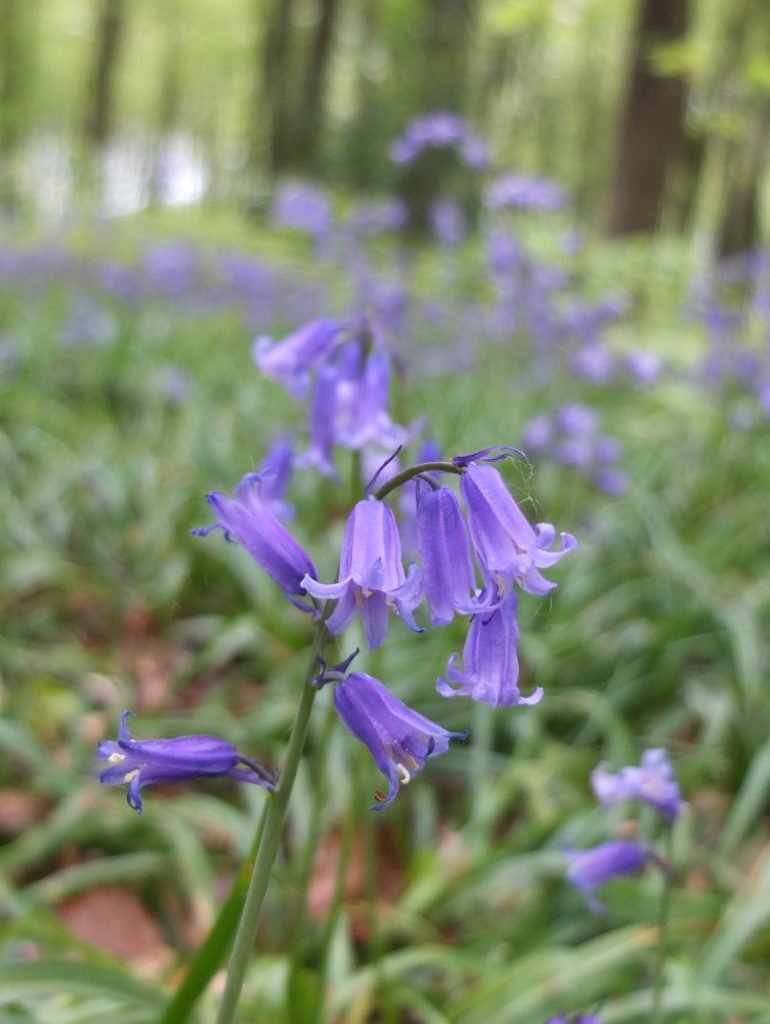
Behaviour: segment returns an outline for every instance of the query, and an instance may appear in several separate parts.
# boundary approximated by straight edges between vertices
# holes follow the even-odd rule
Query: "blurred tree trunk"
[[[751,250],[759,243],[759,200],[762,175],[766,170],[766,162],[770,137],[770,97],[765,97],[755,116],[749,139],[732,156],[729,167],[729,174],[718,239],[717,251],[720,259]]]
[[[664,191],[666,172],[677,138],[681,137],[685,105],[685,80],[679,76],[663,77],[655,73],[651,63],[651,52],[657,46],[682,40],[687,30],[688,0],[640,0],[631,46],[626,100],[619,131],[607,227],[608,235],[615,236],[653,232],[657,223]]]
[[[181,72],[182,34],[179,23],[180,9],[177,3],[170,0],[165,0],[162,12],[164,19],[163,47],[161,59],[159,98],[157,126],[157,135],[155,139],[153,165],[150,187],[150,202],[154,203],[162,198],[168,163],[168,155],[172,132],[178,123],[181,97]]]
[[[461,113],[468,90],[470,69],[469,60],[476,21],[476,0],[426,0],[426,16],[420,31],[424,61],[421,69],[418,113],[423,114],[440,109]],[[449,151],[429,150],[405,169],[401,179],[399,191],[409,210],[409,229],[418,236],[429,230],[431,203],[446,193],[446,186],[454,171],[454,157]]]
[[[289,60],[293,6],[293,0],[272,0],[259,56],[260,66],[260,88],[262,120],[266,126],[267,158],[268,168],[273,175],[279,173],[288,166],[292,131],[289,100],[291,64]],[[255,134],[252,150],[252,162],[257,169],[261,141]],[[261,2],[258,6],[258,16],[262,22],[264,15]]]
[[[356,113],[350,133],[345,162],[351,182],[356,188],[367,188],[377,183],[379,172],[383,165],[382,151],[383,139],[382,108],[378,98],[378,88],[373,77],[373,70],[376,65],[379,24],[379,11],[378,0],[361,0],[359,11],[360,15],[359,31],[360,41],[358,64]]]
[[[21,37],[22,0],[0,0],[0,208],[12,210],[17,203],[17,186],[16,165],[21,138],[23,117],[22,102],[23,52]]]
[[[297,111],[294,120],[294,130],[291,141],[290,163],[299,170],[306,169],[315,156],[318,140],[322,134],[325,106],[326,85],[335,27],[338,13],[338,0],[318,0],[318,17],[313,34]]]
[[[87,146],[94,150],[103,148],[113,129],[115,81],[119,55],[125,28],[125,0],[97,0],[97,16],[92,63],[86,98],[86,110],[84,128],[84,136]]]

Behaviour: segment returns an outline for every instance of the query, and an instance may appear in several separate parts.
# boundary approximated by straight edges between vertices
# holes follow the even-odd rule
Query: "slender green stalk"
[[[307,899],[315,854],[317,850],[323,808],[327,805],[324,789],[326,782],[326,755],[336,719],[334,703],[329,699],[318,743],[317,755],[312,766],[313,778],[313,790],[311,816],[308,824],[306,840],[302,851],[296,877],[297,900],[291,931],[290,947],[292,964],[298,965],[301,961],[307,933]]]
[[[309,655],[308,665],[286,753],[282,775],[277,790],[271,795],[263,834],[247,893],[229,964],[227,978],[215,1024],[233,1024],[247,967],[253,952],[253,947],[271,871],[279,849],[289,801],[307,735],[313,702],[317,691],[311,680],[318,674],[317,660],[323,648],[326,632],[324,615],[318,624]]]
[[[181,984],[166,1006],[157,1024],[183,1024],[188,1018],[197,1002],[218,970],[235,933],[252,874],[253,863],[260,845],[266,820],[268,806],[266,802],[260,818],[248,857],[239,871],[230,893],[208,935],[199,948]]]
[[[658,943],[653,986],[652,1009],[651,1024],[661,1024],[663,1007],[662,1003],[664,975],[668,949],[668,928],[671,902],[673,873],[671,869],[671,859],[673,846],[672,839],[672,831],[670,826],[667,830],[666,849],[666,867],[663,891],[662,890],[658,924]]]

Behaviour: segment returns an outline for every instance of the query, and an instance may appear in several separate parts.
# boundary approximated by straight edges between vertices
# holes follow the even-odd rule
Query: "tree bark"
[[[22,107],[22,48],[20,39],[21,31],[20,23],[22,15],[21,6],[22,0],[0,0],[0,206],[10,210],[16,206],[17,195],[16,180],[16,159],[20,143],[23,112]]]
[[[92,66],[87,92],[84,137],[87,144],[96,149],[104,147],[112,131],[114,116],[114,89],[117,66],[125,28],[125,0],[99,0]]]
[[[751,250],[759,243],[759,201],[761,177],[766,167],[766,160],[770,138],[770,98],[765,98],[756,114],[749,139],[733,157],[722,215],[717,246],[719,258],[724,258]]]
[[[607,226],[609,236],[621,236],[637,233],[652,233],[656,228],[664,192],[666,173],[676,141],[681,135],[681,123],[684,116],[686,92],[685,80],[680,76],[662,77],[656,74],[651,64],[651,50],[658,45],[676,42],[684,36],[687,26],[687,0],[640,0],[637,21],[633,32],[625,107],[619,131]]]
[[[274,0],[268,15],[267,25],[259,56],[260,66],[260,91],[263,122],[266,126],[267,162],[270,171],[275,175],[287,166],[291,135],[289,98],[290,90],[290,47],[293,0]],[[252,163],[255,169],[259,165],[258,154],[263,141],[255,133],[252,154]],[[260,4],[259,17],[263,17]]]
[[[319,14],[312,40],[299,102],[299,107],[295,115],[290,160],[297,169],[305,169],[314,156],[318,140],[322,133],[325,108],[326,83],[338,11],[338,0],[318,0]]]

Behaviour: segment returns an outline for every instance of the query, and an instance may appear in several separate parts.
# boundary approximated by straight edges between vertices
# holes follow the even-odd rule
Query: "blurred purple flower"
[[[626,371],[634,382],[641,387],[650,387],[658,381],[663,371],[663,360],[657,354],[641,350],[637,350],[628,354],[623,358],[622,363]]]
[[[571,436],[584,437],[591,435],[598,429],[599,419],[595,411],[588,406],[578,403],[567,403],[559,408],[554,416],[558,428],[566,434]]]
[[[73,301],[69,316],[62,328],[62,341],[67,346],[94,345],[104,345],[110,343],[116,336],[118,329],[117,322],[110,312],[85,295],[77,295]]]
[[[597,488],[612,497],[620,497],[628,491],[629,481],[627,475],[621,470],[607,467],[599,467],[593,474],[593,482]]]
[[[446,679],[439,677],[436,684],[438,692],[444,697],[467,696],[495,707],[504,707],[522,704],[537,704],[544,693],[539,686],[529,697],[523,697],[518,687],[519,667],[517,652],[519,633],[517,621],[517,595],[512,590],[492,612],[482,612],[474,616],[463,648],[463,670],[458,669],[455,665],[457,654],[450,655],[446,670]]]
[[[100,773],[99,780],[104,785],[119,785],[128,784],[127,801],[130,807],[140,813],[143,809],[140,789],[144,786],[173,783],[205,777],[227,777],[273,789],[274,784],[269,774],[261,766],[239,754],[230,743],[212,735],[190,735],[167,739],[134,740],[127,724],[127,718],[135,714],[125,710],[121,716],[117,741],[103,741],[98,745],[97,755],[100,760],[109,762],[111,766]]]
[[[653,852],[630,840],[618,840],[605,843],[584,851],[572,851],[568,852],[569,866],[566,879],[584,896],[589,907],[596,911],[603,909],[603,905],[593,897],[593,892],[609,880],[638,871],[654,856]]]
[[[465,238],[467,231],[467,222],[460,208],[454,201],[447,199],[437,199],[430,205],[429,218],[432,232],[437,241],[442,245],[451,246],[459,245]]]
[[[380,201],[361,202],[352,212],[347,222],[347,227],[354,236],[363,236],[374,235],[386,232],[397,232],[403,229],[408,221],[408,209],[402,201],[397,199],[388,199]]]
[[[390,609],[396,610],[408,627],[416,632],[422,632],[413,619],[412,612],[422,600],[422,583],[416,565],[405,575],[401,559],[401,543],[395,518],[390,508],[378,500],[370,498],[357,503],[349,516],[346,525],[337,583],[322,584],[309,574],[301,583],[315,598],[338,600],[337,605],[326,624],[333,635],[342,633],[358,613],[361,618],[368,646],[373,649],[381,645],[387,634]]]
[[[603,764],[595,769],[591,777],[592,787],[599,802],[606,806],[629,801],[641,800],[657,810],[665,819],[669,825],[673,824],[681,812],[683,804],[680,789],[666,751],[660,747],[643,752],[640,766],[623,767],[618,773],[610,773]]]
[[[419,117],[410,122],[404,132],[391,146],[390,155],[393,161],[400,164],[408,164],[416,160],[425,149],[437,149],[456,148],[463,162],[473,170],[482,171],[487,168],[489,157],[487,147],[483,140],[471,134],[465,120],[455,112],[437,110]]]
[[[563,1015],[550,1019],[546,1024],[603,1024],[597,1015],[591,1014],[578,1014],[576,1015]]]
[[[271,212],[273,223],[279,226],[293,228],[304,232],[318,243],[326,239],[332,227],[332,207],[327,194],[316,186],[302,182],[288,182],[279,186],[274,197]]]
[[[406,784],[422,772],[428,759],[446,752],[452,739],[465,739],[467,734],[450,732],[410,708],[392,695],[379,680],[363,673],[354,672],[334,687],[334,706],[343,723],[358,740],[368,747],[376,765],[389,782],[387,795],[376,794],[377,803],[371,810],[380,810],[391,804],[398,792],[401,784]]]
[[[294,458],[294,450],[290,441],[284,439],[277,441],[272,445],[258,471],[259,482],[259,497],[279,520],[286,522],[292,520],[294,513],[293,507],[284,499],[291,481]]]
[[[296,599],[306,594],[304,582],[317,576],[315,566],[307,553],[278,520],[261,494],[262,480],[261,474],[251,473],[242,478],[232,499],[217,491],[206,495],[206,500],[219,519],[216,524],[191,531],[194,535],[205,536],[215,529],[223,530],[227,540],[235,539],[252,557],[263,570],[284,590],[290,601],[302,610],[309,610],[307,605]]]
[[[540,178],[514,174],[507,174],[500,177],[490,184],[485,195],[485,204],[492,212],[508,208],[528,209],[548,212],[560,209],[567,204],[567,196],[563,189],[553,182]]]
[[[548,448],[554,437],[553,423],[547,415],[540,415],[530,420],[523,430],[522,443],[525,450],[537,454],[543,454]]]
[[[295,397],[305,397],[309,386],[311,373],[326,361],[337,344],[343,331],[349,326],[348,321],[339,319],[320,319],[310,321],[276,344],[269,336],[260,336],[255,339],[252,349],[253,358],[259,369],[268,377],[280,381]]]
[[[570,369],[575,376],[598,383],[606,383],[613,373],[614,363],[612,355],[601,345],[597,343],[592,343],[581,348],[572,355],[569,361]]]

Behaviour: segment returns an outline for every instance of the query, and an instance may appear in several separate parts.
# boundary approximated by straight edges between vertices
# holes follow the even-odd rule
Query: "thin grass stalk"
[[[248,964],[251,956],[271,871],[279,850],[289,801],[307,736],[312,708],[317,691],[312,681],[318,672],[318,661],[327,635],[324,615],[319,622],[311,647],[304,681],[292,728],[280,782],[270,799],[264,831],[246,896],[240,922],[233,946],[226,982],[216,1019],[216,1024],[233,1024]]]

